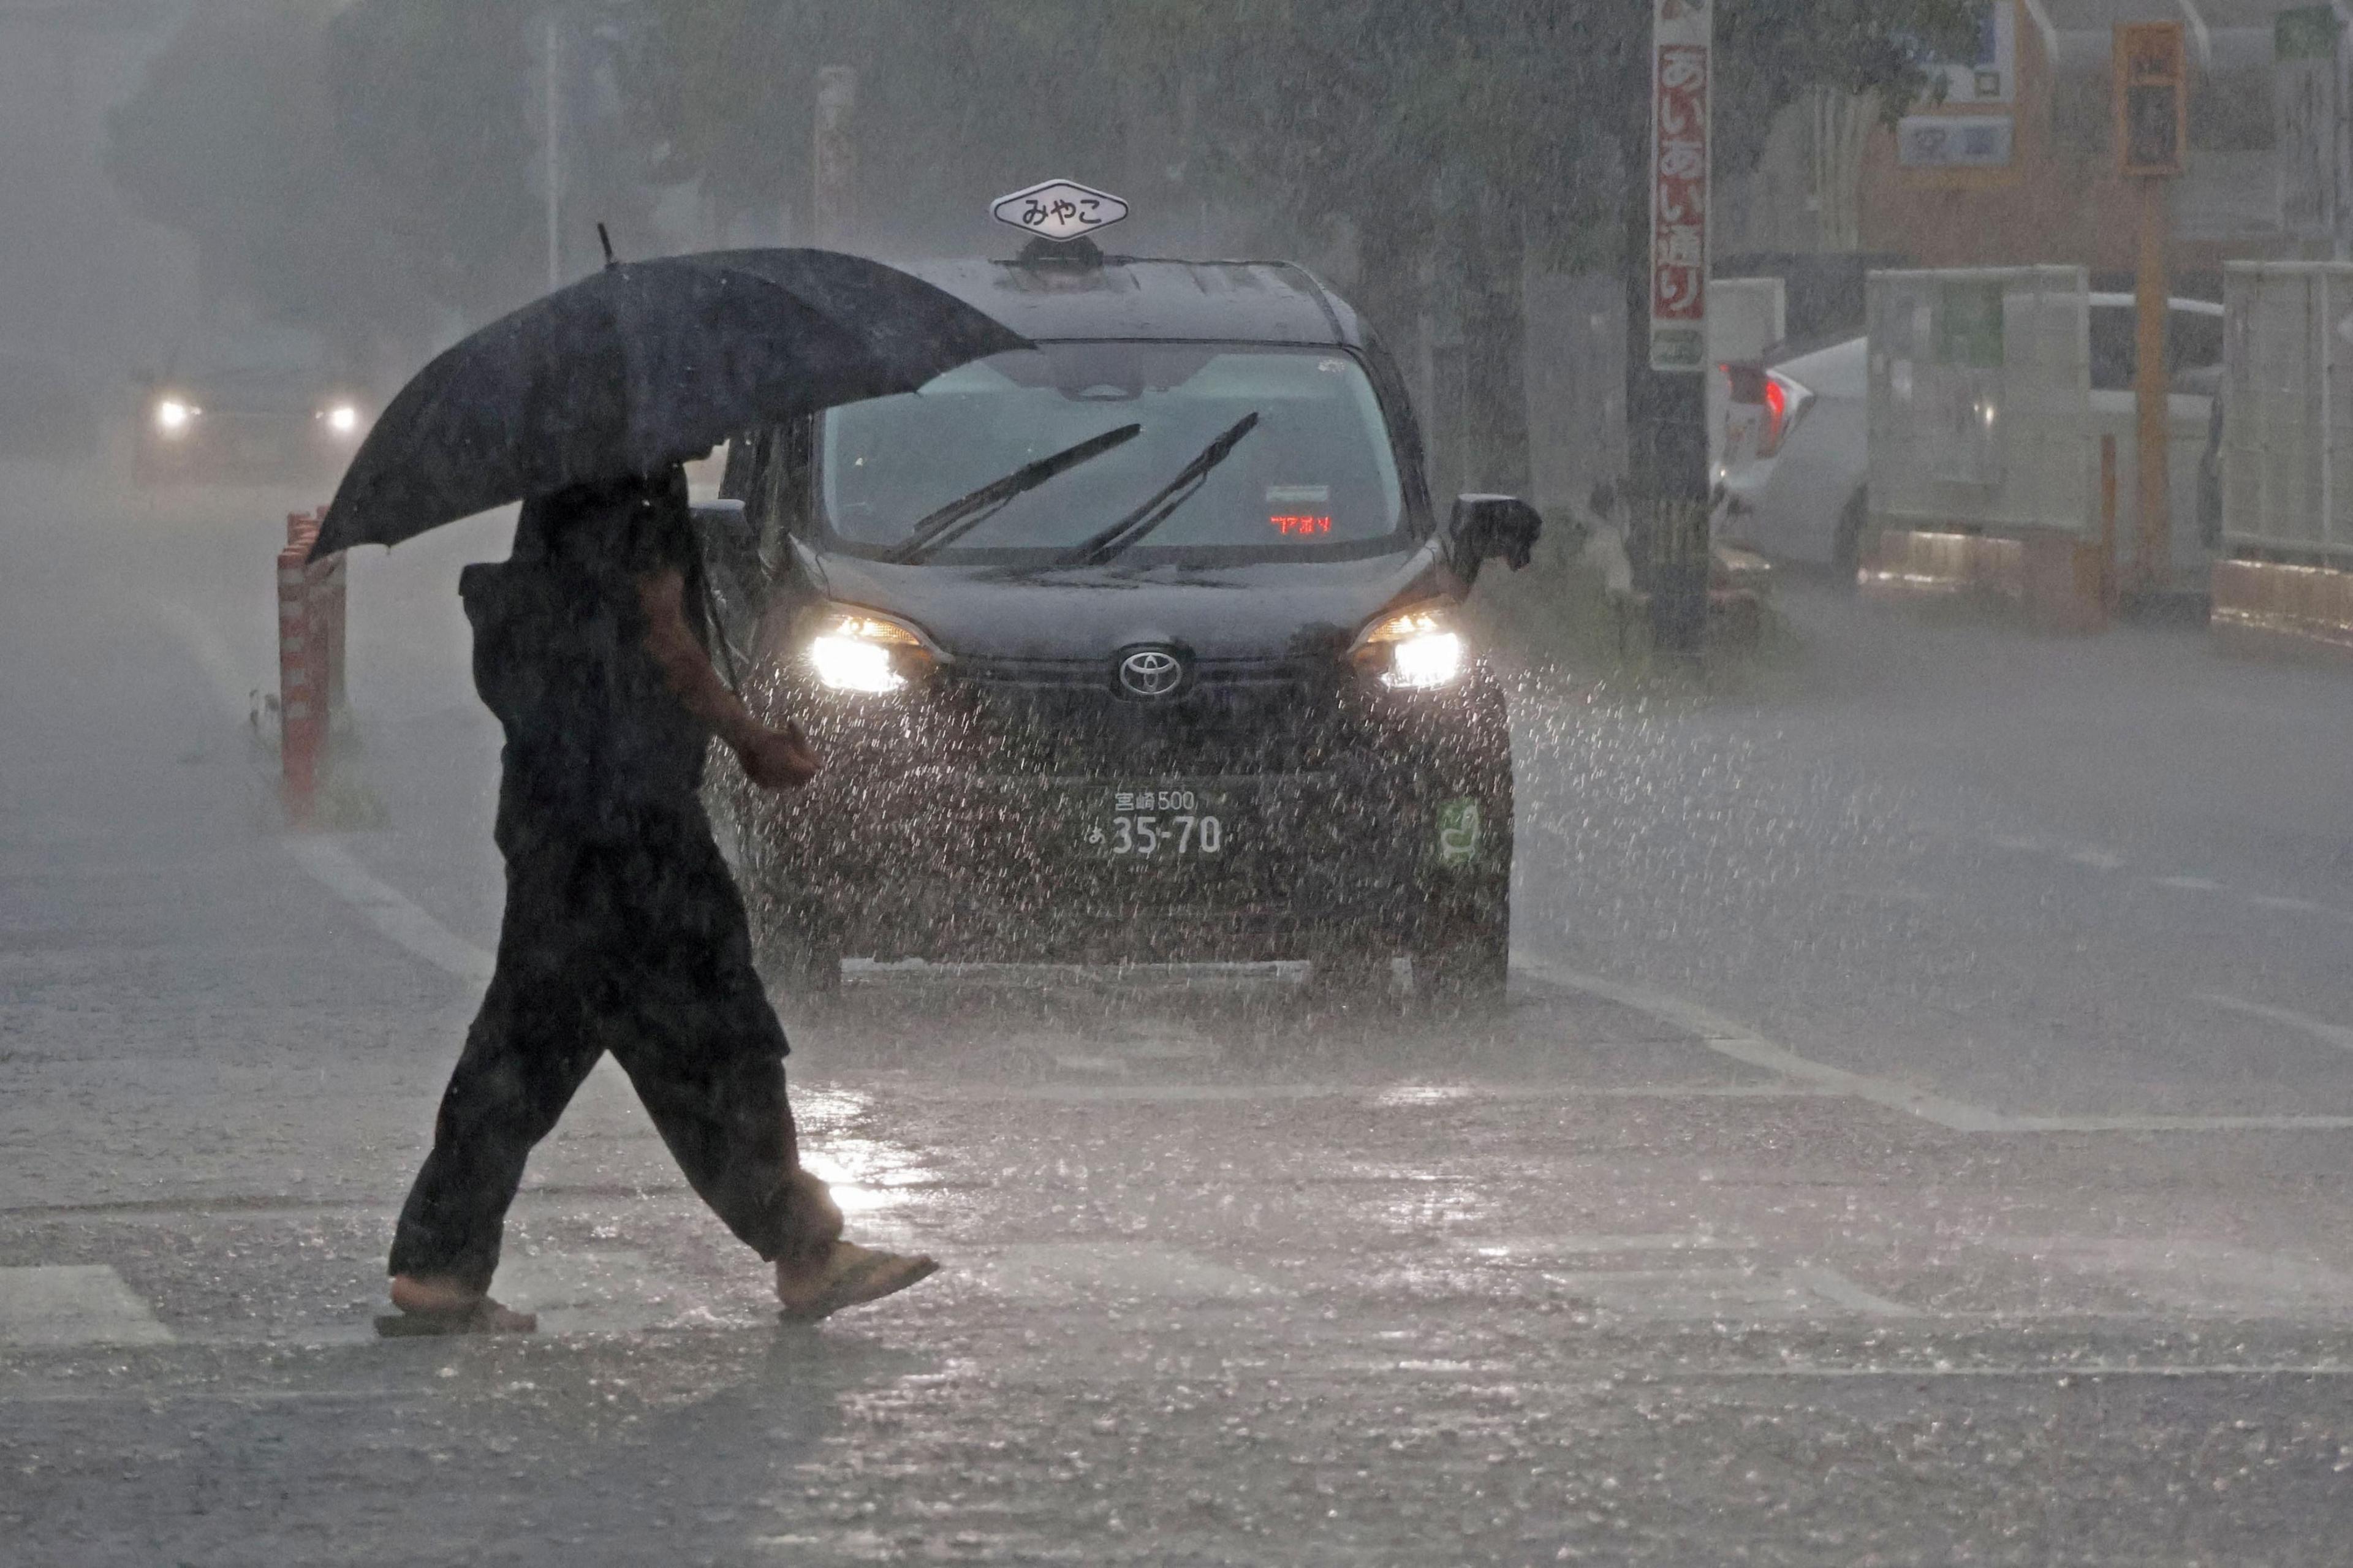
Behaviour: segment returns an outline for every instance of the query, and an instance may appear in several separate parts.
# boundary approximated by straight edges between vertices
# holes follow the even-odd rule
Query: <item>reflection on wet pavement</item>
[[[840,994],[818,1005],[781,996],[796,1045],[795,1069],[820,1075],[898,1071],[1009,1085],[1126,1079],[1141,1083],[1264,1084],[1396,1082],[1395,1094],[1468,1092],[1461,1085],[1551,1083],[1592,1091],[1782,1087],[1769,1075],[1692,1049],[1689,1032],[1614,1003],[1530,979],[1516,987],[1506,1007],[1492,1013],[1453,1010],[1404,997],[1331,996],[1303,982],[1298,965],[1208,966],[1072,979],[1032,970],[931,973],[916,965],[855,972]]]

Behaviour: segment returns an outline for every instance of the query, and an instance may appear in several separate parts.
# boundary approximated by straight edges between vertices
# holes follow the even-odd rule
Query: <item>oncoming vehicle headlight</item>
[[[185,432],[198,411],[186,403],[175,398],[164,398],[156,405],[154,412],[155,422],[159,430],[168,437],[178,437]]]
[[[1361,666],[1376,672],[1381,684],[1394,690],[1426,690],[1447,687],[1461,678],[1467,665],[1465,642],[1453,626],[1450,605],[1434,602],[1386,616],[1366,628],[1358,637],[1354,655]]]
[[[881,695],[902,690],[910,685],[910,676],[929,666],[932,658],[923,638],[909,627],[889,618],[857,609],[830,608],[820,616],[807,648],[810,667],[821,684],[831,690]]]

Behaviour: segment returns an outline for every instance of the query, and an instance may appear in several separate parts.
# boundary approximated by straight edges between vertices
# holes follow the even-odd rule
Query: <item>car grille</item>
[[[1340,684],[1324,668],[1289,661],[1202,661],[1186,690],[1172,699],[1134,700],[1114,691],[1106,663],[961,662],[937,695],[942,707],[961,719],[969,737],[971,763],[992,773],[1081,777],[1254,774],[1311,770],[1323,764],[1339,737]]]

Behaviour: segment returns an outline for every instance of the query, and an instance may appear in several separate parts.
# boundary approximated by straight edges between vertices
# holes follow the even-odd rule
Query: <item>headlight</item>
[[[1466,649],[1461,637],[1452,628],[1451,606],[1441,602],[1417,606],[1376,622],[1359,636],[1353,655],[1360,666],[1377,673],[1381,684],[1393,689],[1423,690],[1446,687],[1460,679],[1466,666]]]
[[[340,404],[324,411],[323,417],[330,429],[338,436],[348,436],[357,431],[360,424],[360,415],[356,407],[348,404]]]
[[[159,430],[167,436],[175,437],[185,433],[198,411],[190,405],[176,399],[166,398],[157,404],[154,413],[155,421]]]
[[[910,683],[911,668],[917,673],[931,663],[931,656],[919,634],[893,620],[852,608],[825,611],[807,647],[809,663],[821,684],[833,690],[881,695],[904,689]]]

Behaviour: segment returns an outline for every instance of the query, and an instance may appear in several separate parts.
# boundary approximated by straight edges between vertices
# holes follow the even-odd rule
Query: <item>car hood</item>
[[[1112,563],[1076,569],[891,563],[837,554],[805,553],[804,563],[827,597],[896,616],[915,625],[952,659],[1071,662],[1094,660],[1140,644],[1166,644],[1207,660],[1273,659],[1343,651],[1366,622],[1394,605],[1460,591],[1431,541],[1407,551],[1353,561],[1264,562],[1219,566]]]

